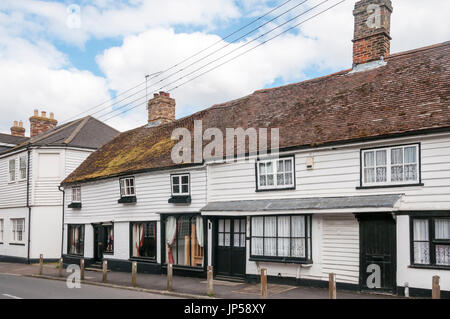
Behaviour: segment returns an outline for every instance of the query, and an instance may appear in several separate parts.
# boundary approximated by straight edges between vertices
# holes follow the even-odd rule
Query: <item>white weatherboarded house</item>
[[[108,258],[111,269],[131,270],[131,261],[138,261],[140,271],[165,272],[168,263],[173,263],[175,272],[203,276],[208,265],[214,266],[215,277],[256,281],[262,267],[267,268],[270,281],[304,285],[327,286],[329,272],[337,275],[338,287],[403,294],[406,281],[411,295],[429,294],[433,275],[440,275],[443,295],[450,292],[450,74],[450,42],[389,55],[391,0],[362,0],[355,4],[354,68],[324,77],[276,88],[261,90],[240,99],[218,105],[179,120],[174,120],[175,101],[162,91],[149,101],[149,124],[122,134],[93,154],[62,183],[67,195],[66,202],[77,208],[65,208],[65,263],[77,263],[81,257],[94,264]],[[221,157],[206,158],[200,163],[174,163],[171,154],[176,142],[171,139],[174,129],[183,128],[194,136],[197,121],[202,121],[203,147],[211,140],[207,128],[218,128],[224,135],[227,128],[279,128],[279,154],[254,154],[245,149],[245,159],[229,161]],[[380,26],[367,23],[374,4],[382,17]],[[72,199],[81,192],[81,200],[71,204]]]
[[[43,254],[45,260],[55,260],[61,257],[63,214],[62,210],[63,200],[63,193],[59,189],[60,182],[66,177],[95,150],[116,136],[118,132],[105,124],[89,116],[53,128],[23,141],[23,142],[0,153],[0,261],[23,262],[33,262],[39,260],[39,255]]]

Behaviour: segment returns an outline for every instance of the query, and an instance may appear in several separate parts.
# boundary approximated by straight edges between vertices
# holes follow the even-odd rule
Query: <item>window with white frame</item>
[[[27,178],[27,157],[25,156],[21,156],[19,159],[19,177],[22,181],[23,180]]]
[[[135,189],[135,181],[134,177],[126,177],[128,178],[124,178],[120,179],[120,189],[121,197],[129,197],[136,196]]]
[[[294,175],[294,157],[287,157],[289,158],[284,158],[268,160],[262,160],[257,162],[257,188],[258,190],[291,188],[295,186]]]
[[[12,182],[16,181],[16,161],[15,159],[11,159],[10,161],[9,159],[9,181]]]
[[[172,175],[171,178],[172,195],[175,196],[186,196],[190,194],[190,178],[189,174],[181,174],[179,175]]]
[[[4,238],[4,223],[3,219],[0,219],[0,243],[3,242]]]
[[[375,149],[365,150],[362,151],[362,179],[361,177],[362,186],[374,186],[412,184],[420,183],[419,148],[418,144],[411,145],[399,146]]]
[[[81,203],[81,187],[77,186],[72,188],[72,203]]]
[[[25,219],[11,219],[12,229],[12,241],[15,242],[22,242],[24,241],[25,223]]]
[[[263,258],[292,260],[311,261],[311,216],[307,215],[295,215],[281,216],[265,216],[251,217],[251,256],[254,258],[263,257]]]

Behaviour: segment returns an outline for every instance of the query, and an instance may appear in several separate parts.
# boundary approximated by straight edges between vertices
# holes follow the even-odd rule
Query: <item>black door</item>
[[[217,243],[216,250],[217,254],[216,261],[216,274],[220,276],[243,277],[245,276],[246,255],[246,218],[224,218],[217,221]]]
[[[394,292],[396,287],[396,224],[392,214],[370,214],[366,215],[362,214],[358,216],[360,228],[360,286],[362,290],[386,292]]]
[[[97,261],[102,261],[103,259],[104,245],[104,235],[103,226],[101,225],[93,225],[94,235],[94,260]]]

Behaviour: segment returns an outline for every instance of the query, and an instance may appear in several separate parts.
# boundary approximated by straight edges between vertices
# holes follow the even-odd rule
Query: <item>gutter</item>
[[[63,255],[64,239],[64,226],[65,208],[65,190],[60,188],[62,187],[60,186],[58,186],[58,190],[63,193],[62,210],[62,235],[61,240],[62,238],[61,247],[61,257],[60,255],[61,259]]]
[[[27,262],[29,265],[30,261],[30,254],[31,234],[31,206],[29,202],[30,202],[30,171],[31,155],[30,157],[31,152],[30,148],[30,144],[28,144],[26,148],[27,150],[27,196],[26,194],[27,199],[28,217],[28,233]]]

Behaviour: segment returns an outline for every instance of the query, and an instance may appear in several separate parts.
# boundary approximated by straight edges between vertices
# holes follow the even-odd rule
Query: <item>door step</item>
[[[214,279],[216,280],[232,282],[237,283],[245,283],[245,279],[240,277],[236,277],[220,275],[216,275]]]

